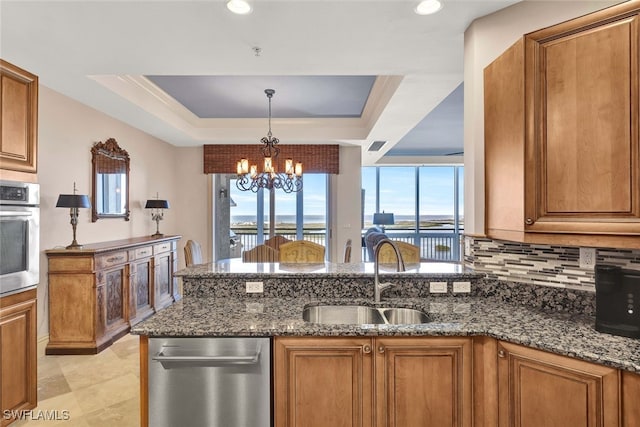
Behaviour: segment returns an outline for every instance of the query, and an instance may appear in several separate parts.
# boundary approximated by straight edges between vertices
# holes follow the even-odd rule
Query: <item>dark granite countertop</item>
[[[233,336],[395,336],[489,336],[499,339],[630,371],[640,372],[640,340],[615,336],[595,331],[595,318],[589,316],[547,311],[512,303],[507,303],[499,298],[460,295],[419,298],[383,298],[382,306],[400,306],[420,309],[429,314],[432,322],[418,325],[324,325],[305,322],[302,318],[302,311],[306,305],[323,303],[336,304],[356,304],[373,305],[371,299],[344,298],[336,299],[308,296],[295,298],[187,297],[132,328],[132,333],[151,336],[200,337]]]

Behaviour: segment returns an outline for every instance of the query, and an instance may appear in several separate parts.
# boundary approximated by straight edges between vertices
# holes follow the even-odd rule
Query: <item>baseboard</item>
[[[37,356],[38,358],[44,356],[45,354],[46,345],[48,344],[49,339],[49,335],[45,335],[45,336],[38,337],[37,342]]]

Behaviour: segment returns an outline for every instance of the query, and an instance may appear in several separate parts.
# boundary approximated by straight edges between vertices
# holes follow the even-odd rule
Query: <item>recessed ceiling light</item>
[[[243,15],[251,12],[252,8],[250,4],[244,0],[229,0],[226,5],[229,10],[234,13]]]
[[[442,7],[441,1],[436,0],[424,0],[417,5],[415,9],[415,13],[422,15],[427,15],[435,13],[439,11]]]

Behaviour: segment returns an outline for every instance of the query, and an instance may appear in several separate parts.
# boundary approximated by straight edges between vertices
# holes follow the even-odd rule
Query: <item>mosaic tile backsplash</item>
[[[479,273],[486,273],[488,278],[504,281],[574,289],[595,292],[595,277],[594,270],[581,268],[579,264],[579,247],[573,247],[542,245],[535,245],[466,236],[470,241],[471,252],[465,254],[465,264]],[[629,269],[640,270],[640,250],[597,248],[596,263],[601,264],[617,265]]]

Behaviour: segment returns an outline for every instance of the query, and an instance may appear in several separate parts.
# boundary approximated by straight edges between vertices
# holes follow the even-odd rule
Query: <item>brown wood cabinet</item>
[[[640,374],[634,373],[627,371],[623,371],[621,375],[622,387],[621,386],[622,394],[622,425],[625,427],[640,427]]]
[[[314,426],[373,426],[372,406],[373,398],[373,371],[372,342],[370,338],[353,337],[341,338],[298,338],[276,337],[274,344],[274,387],[275,427]]]
[[[36,363],[37,357],[36,326],[36,290],[34,289],[0,298],[0,419],[0,426],[8,425],[11,420],[5,419],[4,411],[16,411],[34,409],[37,404],[37,370]]]
[[[376,397],[375,402],[377,427],[432,426],[472,426],[472,353],[471,338],[411,337],[406,338],[390,337],[374,338],[375,352],[375,369]]]
[[[619,425],[620,412],[619,371],[615,369],[513,344],[501,342],[498,347],[499,426],[512,427],[542,426],[551,427],[580,426],[591,426],[614,427]]]
[[[471,426],[471,340],[467,338],[450,338],[422,337],[400,338],[395,337],[375,338],[352,337],[338,338],[313,337],[302,338],[277,337],[275,341],[274,364],[275,425],[279,427],[290,426],[411,426],[416,425]]]
[[[488,237],[536,243],[624,247],[637,247],[640,241],[640,154],[639,146],[640,88],[640,23],[638,2],[629,2],[528,34],[485,69],[485,140],[486,230]]]
[[[99,352],[128,331],[132,325],[179,299],[176,280],[173,276],[177,265],[177,242],[181,236],[168,236],[158,239],[144,237],[87,245],[81,250],[46,250],[49,266],[49,320],[50,340],[46,349],[46,354],[90,354]]]
[[[0,59],[0,171],[0,178],[35,182],[37,169],[38,91],[38,77],[12,64]]]

